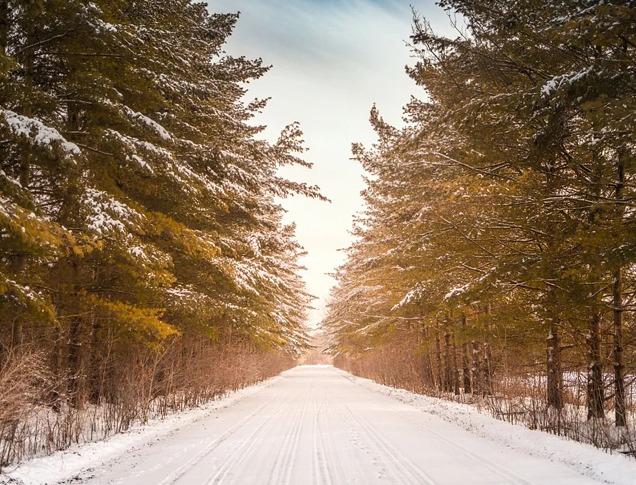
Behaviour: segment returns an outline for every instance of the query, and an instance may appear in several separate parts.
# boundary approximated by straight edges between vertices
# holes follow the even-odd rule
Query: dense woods
[[[0,463],[5,464],[23,457],[116,432],[145,419],[196,404],[289,367],[307,342],[302,323],[310,298],[298,273],[301,249],[294,239],[294,228],[283,224],[278,198],[296,194],[321,198],[316,188],[285,180],[276,173],[280,166],[304,164],[302,133],[295,123],[288,126],[275,144],[263,141],[253,117],[265,108],[266,100],[245,101],[246,85],[269,70],[261,61],[226,55],[223,48],[238,16],[209,14],[205,5],[189,0],[66,0],[40,1],[0,0]]]
[[[457,36],[450,38],[435,35],[426,20],[415,15],[411,42],[416,63],[406,70],[427,95],[405,106],[405,127],[391,127],[374,107],[370,118],[379,140],[373,147],[354,146],[354,156],[369,174],[363,196],[368,208],[359,217],[346,263],[339,269],[326,322],[333,337],[337,364],[351,371],[396,386],[483,402],[499,417],[609,447],[622,446],[633,422],[636,366],[636,118],[636,7],[632,1],[444,0],[440,3],[457,19]]]

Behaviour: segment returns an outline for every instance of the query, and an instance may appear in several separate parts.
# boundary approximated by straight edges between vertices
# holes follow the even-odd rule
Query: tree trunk
[[[601,303],[596,295],[592,301],[592,305],[587,338],[588,354],[587,395],[587,420],[604,418],[604,393],[603,372],[601,358],[601,322],[602,316],[599,309]],[[592,193],[597,200],[601,200],[603,181],[603,164],[600,157],[593,153],[593,158],[596,164],[593,176]],[[591,228],[597,223],[600,212],[599,207],[594,207],[590,212],[588,219]],[[591,264],[593,279],[602,280],[595,275],[604,274],[595,257]]]
[[[623,321],[622,276],[622,269],[620,263],[614,271],[613,292],[613,349],[612,353],[614,370],[614,385],[615,425],[622,427],[626,426],[626,411],[625,394],[624,371],[623,348]],[[621,224],[624,215],[623,196],[623,190],[625,182],[625,168],[622,153],[618,160],[617,169],[617,178],[615,188],[615,195],[618,219]]]
[[[80,395],[81,363],[81,321],[80,317],[74,316],[70,320],[69,324],[68,347],[68,380],[67,389],[69,401],[74,407],[80,407],[81,403]]]
[[[451,361],[451,336],[447,329],[444,334],[445,367],[444,378],[445,383],[444,390],[446,392],[453,392],[453,375]]]
[[[11,347],[14,348],[21,346],[23,342],[23,324],[22,320],[20,316],[14,318],[12,323],[11,342]]]
[[[563,379],[561,361],[561,346],[559,330],[560,324],[558,300],[555,285],[549,285],[546,289],[546,318],[548,325],[548,335],[546,341],[546,369],[547,373],[546,394],[548,407],[558,410],[560,417],[560,412],[563,407]],[[548,227],[547,251],[544,257],[548,263],[546,273],[547,281],[558,281],[557,266],[559,255],[559,249],[556,237],[558,230],[554,220]],[[556,169],[553,163],[546,175],[546,195],[551,197],[556,194],[557,190],[555,183],[556,179]]]
[[[549,407],[559,410],[563,409],[563,383],[561,361],[561,353],[558,323],[553,317],[550,321],[549,334],[547,340],[547,402]]]
[[[75,303],[70,309],[71,315],[69,319],[68,358],[68,393],[69,399],[73,406],[78,407],[82,405],[80,393],[80,382],[82,378],[82,365],[84,360],[82,354],[82,317],[79,316],[80,308],[81,277],[79,256],[71,255],[68,263],[70,267],[70,281],[73,288],[71,295],[71,303]],[[74,184],[69,184],[69,189],[64,195],[63,208],[60,212],[60,218],[64,226],[71,227],[79,218],[78,194],[79,186],[77,179]],[[78,106],[70,101],[67,105],[67,118],[66,123],[68,131],[78,131],[80,126],[80,112]]]
[[[588,420],[595,418],[604,418],[604,410],[603,406],[604,400],[604,395],[600,344],[601,340],[600,336],[601,316],[599,312],[595,310],[590,320],[590,325],[588,339],[588,362],[587,403],[588,411],[587,416]]]
[[[452,359],[451,361],[452,365],[453,387],[453,391],[455,395],[460,395],[460,382],[459,369],[457,363],[457,353],[454,334],[451,334],[451,345]]]
[[[442,363],[441,348],[440,336],[438,331],[436,331],[435,340],[435,348],[437,368],[438,386],[438,390],[444,390],[444,375]]]
[[[493,391],[492,388],[492,377],[493,373],[492,368],[492,352],[490,342],[491,323],[490,320],[491,307],[489,302],[485,309],[486,318],[485,325],[486,335],[485,335],[483,352],[484,356],[483,365],[483,394],[487,395],[491,395]]]
[[[472,393],[471,380],[470,374],[469,359],[469,349],[468,344],[466,340],[466,335],[464,335],[464,340],[462,344],[462,365],[463,387],[465,393],[468,394]],[[465,333],[467,326],[467,322],[466,315],[462,313],[461,321],[462,329]]]
[[[482,388],[481,379],[480,363],[479,359],[480,353],[480,346],[477,341],[473,340],[472,343],[472,366],[471,370],[472,378],[472,389],[474,394],[480,393]]]
[[[62,332],[59,326],[55,326],[53,329],[53,346],[51,354],[51,370],[54,381],[51,386],[50,399],[51,407],[55,412],[59,412],[61,408],[61,404],[63,385],[64,379],[62,375],[61,356],[61,348]]]
[[[615,394],[614,398],[615,410],[615,425],[622,427],[626,426],[626,409],[625,396],[624,373],[623,346],[622,324],[623,314],[622,289],[622,273],[620,267],[614,272],[613,297],[613,350],[612,354],[614,369],[614,390]]]
[[[91,316],[91,327],[90,350],[88,354],[90,361],[89,366],[89,399],[92,404],[99,404],[101,399],[101,364],[99,346],[100,323],[93,313]]]
[[[492,395],[493,391],[492,386],[492,358],[491,347],[489,343],[485,341],[484,346],[483,355],[483,395]]]
[[[422,357],[423,375],[426,387],[434,387],[435,383],[434,372],[433,358],[431,350],[428,344],[429,331],[427,326],[423,325],[422,328],[422,343],[427,348],[425,352]]]

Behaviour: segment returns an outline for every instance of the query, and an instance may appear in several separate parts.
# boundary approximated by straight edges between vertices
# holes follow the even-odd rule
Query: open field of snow
[[[330,366],[300,366],[262,384],[239,392],[210,406],[94,444],[25,463],[2,478],[0,483],[45,484],[59,483],[159,485],[180,484],[430,484],[553,484],[634,483],[636,460],[606,454],[591,447],[505,423],[479,413],[473,408],[382,386],[353,376]]]

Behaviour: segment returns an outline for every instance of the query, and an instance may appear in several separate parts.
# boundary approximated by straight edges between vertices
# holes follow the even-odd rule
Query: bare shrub
[[[12,461],[18,452],[30,439],[30,429],[26,423],[41,403],[45,402],[50,391],[50,376],[43,353],[31,349],[27,347],[16,347],[7,351],[3,356],[0,366],[0,466],[5,466]]]
[[[186,342],[177,339],[163,349],[138,348],[136,352],[116,353],[103,361],[99,401],[91,402],[85,397],[91,393],[80,389],[82,399],[54,393],[56,389],[64,388],[48,370],[51,356],[43,352],[26,349],[14,349],[4,357],[0,371],[0,456],[2,467],[31,457],[65,449],[74,444],[98,440],[126,430],[132,426],[200,405],[225,394],[275,375],[295,364],[294,358],[280,352],[261,350],[247,344],[225,344],[201,341]]]

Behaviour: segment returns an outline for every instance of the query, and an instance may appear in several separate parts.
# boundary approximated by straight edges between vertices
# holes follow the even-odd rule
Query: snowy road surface
[[[455,425],[375,391],[342,371],[329,366],[301,366],[284,373],[270,383],[234,403],[210,412],[198,419],[110,461],[84,472],[67,483],[152,485],[187,484],[277,484],[489,484],[582,484],[597,483],[564,464],[528,455],[475,435]]]

